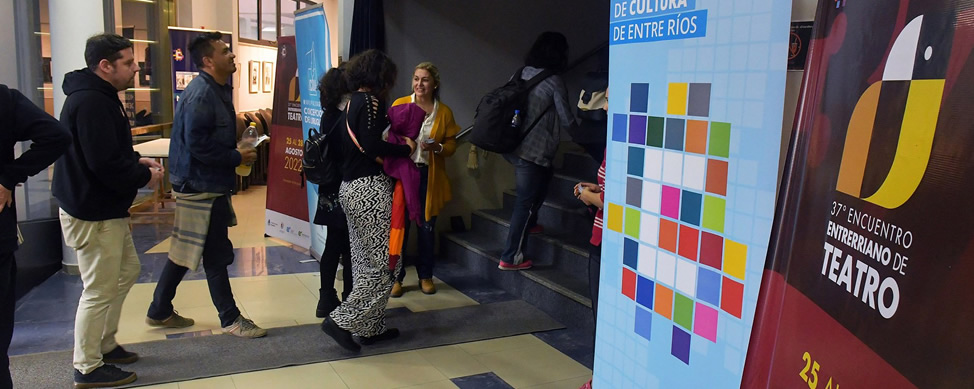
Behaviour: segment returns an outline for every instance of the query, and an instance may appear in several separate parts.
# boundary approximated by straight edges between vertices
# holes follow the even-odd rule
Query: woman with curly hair
[[[391,178],[383,173],[382,167],[377,161],[386,156],[408,157],[415,150],[415,142],[407,139],[407,145],[394,145],[383,140],[382,133],[388,124],[384,102],[396,78],[396,65],[382,51],[370,50],[354,56],[346,66],[345,79],[352,93],[346,111],[345,130],[342,137],[342,181],[339,191],[339,200],[345,212],[349,229],[353,279],[353,288],[347,299],[331,312],[321,325],[322,330],[344,348],[354,351],[360,350],[360,345],[352,336],[357,335],[362,345],[398,337],[398,329],[386,328],[385,311],[393,281],[394,270],[389,267],[389,244],[393,186]]]

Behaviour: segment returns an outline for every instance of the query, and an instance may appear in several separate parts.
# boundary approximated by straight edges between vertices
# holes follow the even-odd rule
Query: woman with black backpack
[[[339,261],[343,268],[343,282],[342,301],[346,300],[351,292],[353,283],[352,276],[351,258],[348,227],[345,214],[338,200],[338,195],[341,179],[334,182],[321,184],[318,188],[318,202],[313,223],[327,227],[326,243],[320,261],[321,286],[319,290],[319,300],[315,312],[317,318],[324,318],[340,304],[334,285]],[[324,135],[324,140],[329,143],[326,155],[320,157],[330,159],[330,166],[338,166],[341,162],[341,157],[340,132],[336,132],[344,129],[344,111],[349,99],[349,91],[344,80],[344,64],[336,68],[332,68],[322,77],[319,86],[321,105],[324,109],[320,127]]]

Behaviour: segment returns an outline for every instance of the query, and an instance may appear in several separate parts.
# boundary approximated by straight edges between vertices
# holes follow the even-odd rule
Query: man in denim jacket
[[[234,301],[227,268],[234,260],[233,246],[228,237],[228,227],[236,224],[230,200],[230,193],[235,184],[234,168],[242,163],[253,163],[256,159],[256,151],[250,146],[238,147],[236,142],[235,111],[232,105],[232,89],[227,80],[236,71],[235,58],[219,32],[203,33],[190,43],[191,58],[202,71],[185,89],[176,108],[169,152],[170,178],[177,203],[173,242],[168,261],[163,269],[147,314],[146,324],[156,327],[179,328],[194,325],[194,320],[177,315],[172,304],[179,283],[190,268],[195,270],[202,260],[211,297],[217,310],[224,332],[240,337],[253,338],[265,336],[267,331],[258,327],[250,320],[242,316]]]

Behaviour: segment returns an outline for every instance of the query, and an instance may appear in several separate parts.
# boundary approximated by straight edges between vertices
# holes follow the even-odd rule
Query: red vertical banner
[[[301,114],[300,91],[297,74],[297,54],[294,37],[279,37],[278,42],[277,68],[274,93],[265,218],[265,234],[305,248],[310,248],[311,244],[308,204],[304,177],[301,171],[304,141],[301,124]]]
[[[970,283],[974,276],[974,201],[970,200],[974,187],[974,81],[974,0],[906,0],[879,2],[821,0],[819,7],[794,136],[763,285],[742,386],[749,388],[969,388],[974,387],[974,338]]]

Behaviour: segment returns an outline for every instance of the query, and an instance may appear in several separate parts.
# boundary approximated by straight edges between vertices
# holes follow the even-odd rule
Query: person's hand
[[[578,192],[577,198],[587,206],[591,206],[592,204],[588,197],[591,193],[586,187],[581,187]]]
[[[404,140],[409,147],[410,149],[410,153],[411,155],[414,151],[415,152],[417,145],[415,141],[407,137]]]
[[[9,206],[12,205],[13,199],[13,194],[11,190],[0,184],[0,213]]]
[[[591,191],[586,188],[583,188],[578,198],[587,206],[594,206],[602,209],[602,200],[599,192],[595,192]]]
[[[443,148],[443,145],[439,143],[434,141],[435,142],[424,142],[420,144],[421,150],[426,151],[441,152]]]
[[[575,186],[573,194],[575,197],[579,197],[582,187],[590,191],[597,193],[601,192],[601,188],[597,185],[592,183],[582,182]]]
[[[151,177],[147,185],[148,189],[155,189],[161,186],[164,175],[164,171],[160,168],[150,168]]]
[[[150,168],[154,168],[161,169],[162,165],[154,159],[152,158],[148,158],[144,157],[139,159],[139,163],[146,166]]]
[[[238,154],[239,152],[241,156],[241,163],[245,164],[249,164],[254,162],[257,158],[257,153],[255,148],[251,147],[237,147]]]

